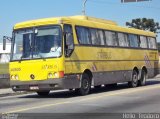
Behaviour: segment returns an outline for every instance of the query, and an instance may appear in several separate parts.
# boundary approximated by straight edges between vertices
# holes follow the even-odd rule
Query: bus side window
[[[90,29],[91,37],[92,45],[100,45],[101,43],[101,42],[98,38],[98,33],[97,29],[91,29],[93,28]]]
[[[90,37],[89,29],[85,27],[76,26],[76,28],[77,38],[80,44],[87,45],[91,44]]]
[[[72,53],[74,49],[74,44],[73,33],[72,26],[67,24],[65,24],[64,27],[65,39],[64,37],[65,41],[65,56],[67,57],[71,56]]]
[[[140,36],[140,47],[143,48],[147,48],[148,47],[147,44],[147,37],[143,36]]]
[[[99,38],[100,38],[100,42],[101,44],[99,45],[105,45],[104,39],[105,39],[103,30],[98,30]]]
[[[109,31],[105,31],[106,43],[106,45],[111,46],[118,46],[117,40],[117,36],[115,32]]]
[[[148,42],[150,50],[151,49],[157,49],[156,39],[151,37],[148,37]]]
[[[139,46],[139,40],[137,35],[129,34],[128,37],[130,45],[130,47],[134,48],[138,48]]]
[[[129,45],[128,41],[128,37],[127,34],[122,33],[118,33],[118,36],[119,46],[124,47],[128,47]]]

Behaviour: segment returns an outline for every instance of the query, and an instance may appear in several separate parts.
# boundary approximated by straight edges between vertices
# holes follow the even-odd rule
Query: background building
[[[0,63],[8,63],[10,59],[11,43],[7,43],[6,46],[6,50],[3,50],[3,43],[0,43]]]
[[[3,50],[3,43],[0,43],[0,88],[5,88],[9,87],[9,65],[10,55],[11,47],[11,43],[7,43],[6,46],[6,50]]]

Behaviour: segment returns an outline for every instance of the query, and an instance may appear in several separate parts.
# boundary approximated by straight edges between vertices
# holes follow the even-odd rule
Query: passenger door
[[[72,69],[73,71],[73,62],[70,57],[71,57],[72,54],[74,50],[74,44],[73,31],[72,26],[68,24],[65,24],[64,27],[64,47],[65,61],[65,73],[69,74],[73,73]]]

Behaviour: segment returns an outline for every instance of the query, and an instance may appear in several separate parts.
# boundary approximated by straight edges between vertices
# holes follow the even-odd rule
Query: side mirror
[[[3,36],[3,50],[6,50],[6,40]]]
[[[3,50],[6,50],[6,40],[11,41],[12,41],[12,38],[7,36],[3,36]]]

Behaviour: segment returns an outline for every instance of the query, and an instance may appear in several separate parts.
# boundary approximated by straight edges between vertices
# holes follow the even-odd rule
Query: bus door
[[[68,24],[65,24],[64,27],[64,46],[65,60],[65,73],[71,74],[72,72],[73,74],[73,63],[74,63],[71,58],[71,56],[73,52],[74,48],[74,44],[73,31],[72,26]]]

